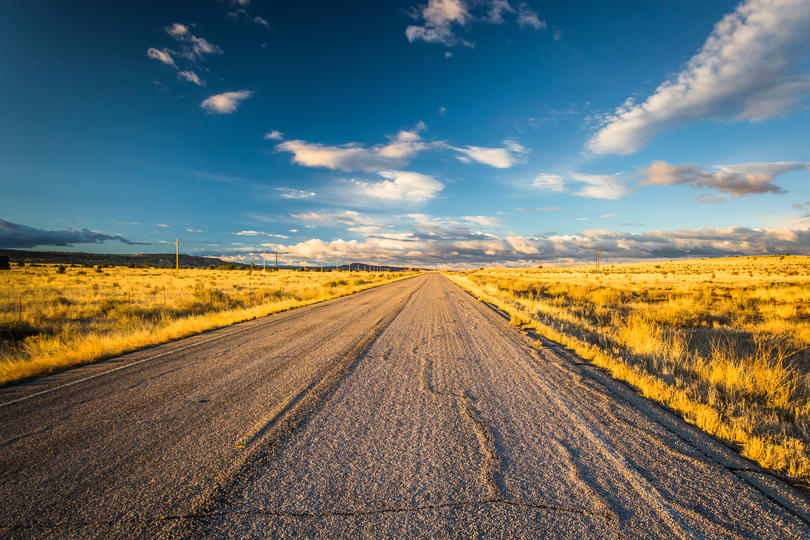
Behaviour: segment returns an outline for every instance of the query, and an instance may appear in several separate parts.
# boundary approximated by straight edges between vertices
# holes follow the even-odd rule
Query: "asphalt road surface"
[[[807,497],[552,342],[538,350],[496,311],[479,302],[440,275],[428,274],[319,304],[222,329],[23,384],[0,389],[0,535],[7,537],[310,537],[314,536],[409,537],[683,537],[810,538],[810,506]]]

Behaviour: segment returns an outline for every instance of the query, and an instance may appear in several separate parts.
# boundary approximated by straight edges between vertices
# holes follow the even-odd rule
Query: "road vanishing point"
[[[196,537],[437,537],[810,538],[810,505],[805,495],[551,341],[539,349],[496,310],[477,300],[439,274],[424,274],[344,297],[220,329],[0,390],[0,537]]]

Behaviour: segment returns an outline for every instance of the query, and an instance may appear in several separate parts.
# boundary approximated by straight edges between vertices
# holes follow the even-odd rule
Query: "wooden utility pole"
[[[263,270],[266,270],[266,252],[264,252],[262,253],[263,259]]]
[[[180,244],[179,239],[176,239],[175,243],[174,243],[176,247],[176,270],[179,270],[179,248]]]
[[[599,251],[597,248],[596,253],[596,269],[598,272],[599,268]]]
[[[275,269],[278,270],[278,254],[277,250],[278,249],[274,250],[275,254]]]

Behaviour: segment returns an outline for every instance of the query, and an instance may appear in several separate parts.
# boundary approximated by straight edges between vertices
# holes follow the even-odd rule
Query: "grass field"
[[[410,275],[405,273],[265,271],[192,269],[172,269],[59,267],[54,266],[17,267],[0,272],[0,384],[47,373],[210,329],[351,293]]]
[[[643,394],[668,406],[709,433],[737,446],[744,455],[804,486],[810,485],[810,316],[810,257],[782,256],[701,260],[588,267],[521,269],[498,269],[451,273],[447,275],[481,299],[494,303],[511,314],[513,324],[532,326],[541,334],[561,343],[639,389]]]

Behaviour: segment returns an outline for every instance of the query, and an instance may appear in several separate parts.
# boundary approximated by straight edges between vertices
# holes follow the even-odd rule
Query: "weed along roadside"
[[[450,279],[480,299],[496,305],[510,315],[512,324],[528,326],[637,388],[644,396],[662,403],[705,431],[739,449],[742,454],[800,486],[810,487],[810,319],[810,257],[778,256],[617,265],[589,267],[525,269],[499,269],[446,273]]]
[[[0,290],[0,385],[46,374],[212,329],[345,295],[415,275],[415,272],[351,272],[347,271],[315,272],[244,270],[101,267],[90,268],[44,265],[23,267],[16,266],[2,274],[3,286]]]

